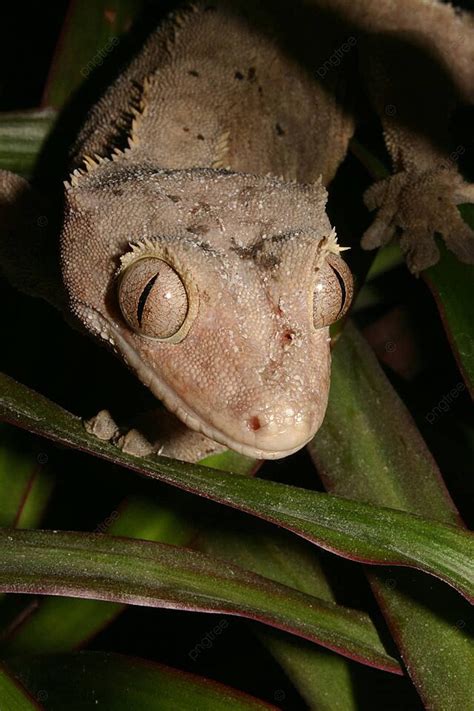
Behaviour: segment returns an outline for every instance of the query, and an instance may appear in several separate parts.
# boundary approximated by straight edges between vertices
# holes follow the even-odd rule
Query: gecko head
[[[207,169],[164,171],[147,166],[117,165],[108,161],[74,182],[67,190],[67,210],[61,241],[62,272],[71,310],[89,332],[105,340],[156,396],[188,426],[237,451],[258,458],[280,458],[298,450],[310,440],[322,422],[328,399],[330,370],[329,325],[344,314],[350,302],[352,286],[350,272],[339,255],[339,248],[325,212],[326,193],[321,184],[303,185],[272,178]]]

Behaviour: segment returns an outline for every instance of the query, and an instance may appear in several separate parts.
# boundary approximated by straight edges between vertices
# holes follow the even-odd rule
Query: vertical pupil
[[[142,292],[139,299],[137,307],[137,320],[140,327],[141,327],[144,308],[148,297],[159,275],[158,271],[147,283]]]
[[[344,280],[339,272],[331,265],[328,266],[330,266],[338,281],[341,291],[341,307],[340,312],[343,309],[346,299],[347,296],[345,284]]]

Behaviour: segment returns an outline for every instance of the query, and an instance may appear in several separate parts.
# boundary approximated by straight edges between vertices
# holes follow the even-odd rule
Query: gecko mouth
[[[81,317],[95,335],[106,341],[116,353],[120,353],[126,363],[136,374],[140,380],[166,408],[191,429],[241,454],[258,459],[276,459],[285,457],[296,452],[303,447],[312,439],[319,425],[308,418],[302,417],[294,418],[287,410],[286,417],[267,419],[258,412],[250,414],[246,420],[247,424],[246,441],[237,439],[207,422],[197,413],[168,385],[160,379],[154,370],[143,361],[139,354],[121,333],[120,328],[106,318],[94,308],[81,303],[75,311],[81,310]]]

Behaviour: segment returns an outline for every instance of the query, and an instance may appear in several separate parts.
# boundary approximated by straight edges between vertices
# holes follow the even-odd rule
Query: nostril
[[[260,420],[258,416],[253,416],[249,419],[248,424],[248,426],[250,430],[254,431],[258,431],[261,427],[262,426]]]

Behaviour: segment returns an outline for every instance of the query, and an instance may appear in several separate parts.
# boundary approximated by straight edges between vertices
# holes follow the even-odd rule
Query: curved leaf
[[[27,691],[21,685],[6,669],[3,665],[0,665],[0,708],[6,711],[39,711],[42,707],[36,703]]]
[[[447,335],[458,364],[470,393],[474,398],[474,322],[471,305],[474,280],[474,266],[460,262],[439,240],[438,245],[441,255],[438,263],[421,273],[432,293],[436,303]],[[461,211],[466,222],[474,228],[474,205],[462,205]]]
[[[80,420],[45,398],[2,374],[0,380],[2,395],[0,399],[0,418],[56,440],[73,447],[79,448],[130,468],[147,476],[250,513],[284,527],[328,550],[347,558],[373,564],[411,566],[432,574],[447,582],[470,600],[474,600],[474,536],[461,529],[399,511],[356,502],[320,493],[273,482],[249,478],[236,474],[229,474],[197,465],[192,465],[160,457],[133,457],[122,452],[112,445],[87,434]]]
[[[80,711],[91,708],[118,711],[144,710],[149,711],[177,711],[181,709],[192,709],[196,711],[226,711],[230,709],[238,711],[277,711],[276,707],[217,682],[149,661],[116,654],[97,652],[83,652],[69,655],[51,655],[13,659],[10,664],[23,683],[34,693],[46,699],[48,711]],[[6,711],[17,711],[17,707],[7,706]],[[34,707],[18,707],[18,711],[26,710]],[[79,695],[73,691],[81,689]]]
[[[336,494],[427,515],[448,523],[459,523],[459,517],[445,487],[435,463],[411,417],[389,382],[368,344],[351,325],[347,324],[334,352],[330,402],[323,425],[309,447],[327,489]],[[474,696],[474,642],[471,630],[474,619],[474,609],[445,586],[409,569],[366,569],[372,586],[408,670],[426,706],[434,711],[463,711],[471,706]],[[474,557],[471,553],[470,567],[474,568]]]
[[[221,516],[212,520],[208,528],[201,532],[197,539],[199,549],[222,557],[266,577],[322,599],[335,602],[335,597],[320,563],[318,552],[314,547],[284,531],[273,531],[259,524],[241,527],[240,517],[232,524]],[[257,636],[286,672],[310,708],[320,711],[356,711],[357,706],[354,675],[355,670],[348,660],[296,638],[265,628],[260,628]],[[337,695],[332,692],[337,688]]]
[[[61,108],[73,93],[93,71],[102,65],[118,44],[118,39],[129,27],[141,8],[142,4],[141,0],[96,0],[93,4],[71,3],[50,70],[42,102],[46,106]]]
[[[1,653],[7,655],[68,652],[82,647],[116,618],[125,609],[126,605],[97,600],[51,597],[45,597],[37,604],[28,606],[26,611],[22,608],[17,620],[12,623],[8,632],[2,636],[0,645]],[[177,545],[185,545],[193,534],[193,530],[184,517],[162,503],[158,505],[143,498],[133,498],[125,502],[110,520],[110,524],[107,528],[107,534],[157,541]]]
[[[30,177],[39,152],[54,122],[55,112],[51,110],[35,110],[37,111],[6,113],[0,114],[0,168],[17,173],[25,177]]]
[[[28,446],[22,437],[18,437],[19,431],[2,426],[0,430],[0,527],[32,528],[38,525],[43,515],[51,493],[53,484],[51,476],[47,469],[47,455],[41,453],[36,457],[33,452],[28,451]]]
[[[49,531],[22,531],[3,529],[0,533],[0,591],[45,594],[90,598],[132,604],[196,611],[232,614],[254,619],[301,636],[363,663],[400,674],[398,663],[384,651],[369,617],[363,613],[338,606],[278,584],[217,558],[176,546],[96,534],[84,534]]]

